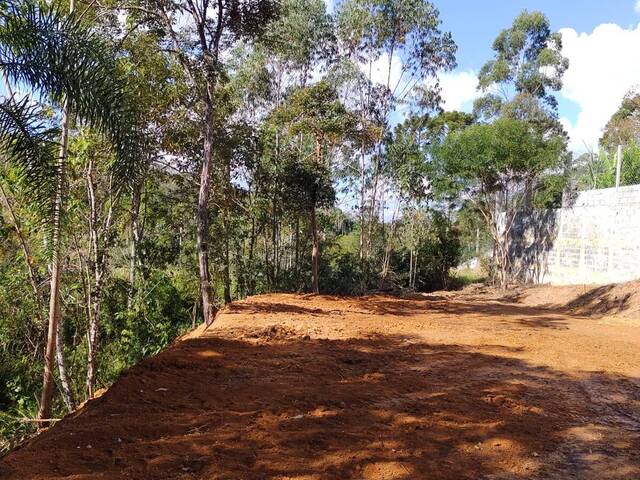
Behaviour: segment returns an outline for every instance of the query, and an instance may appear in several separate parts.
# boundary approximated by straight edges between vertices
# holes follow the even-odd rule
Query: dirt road
[[[327,479],[640,479],[640,323],[618,323],[566,314],[550,308],[500,301],[483,294],[459,294],[448,297],[434,295],[403,299],[379,296],[354,299],[285,295],[262,296],[233,304],[206,333],[198,330],[159,355],[134,367],[104,394],[21,449],[0,460],[0,478],[15,479]]]

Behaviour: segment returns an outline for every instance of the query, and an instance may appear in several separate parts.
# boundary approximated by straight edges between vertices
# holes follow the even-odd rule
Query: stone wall
[[[537,283],[568,284],[603,283],[621,282],[640,278],[640,185],[578,192],[563,208],[541,212],[524,212],[519,215],[512,230],[511,260],[517,277],[523,281]]]

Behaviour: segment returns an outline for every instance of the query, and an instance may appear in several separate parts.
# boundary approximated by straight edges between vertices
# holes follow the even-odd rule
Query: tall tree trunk
[[[141,232],[139,220],[139,215],[141,203],[142,191],[144,181],[142,179],[133,186],[132,196],[131,217],[131,228],[129,250],[129,289],[127,301],[127,309],[132,310],[135,291],[136,278],[138,265],[138,248],[141,237]]]
[[[275,197],[272,201],[271,224],[271,242],[273,250],[272,254],[271,267],[270,269],[271,273],[272,283],[277,290],[277,230],[276,207],[276,202]]]
[[[211,281],[209,266],[209,254],[208,250],[209,238],[209,205],[211,170],[211,166],[213,158],[213,141],[214,137],[213,120],[213,109],[214,87],[209,80],[207,87],[207,95],[205,109],[205,127],[203,155],[201,169],[197,213],[197,224],[196,247],[198,255],[200,290],[204,323],[208,326],[213,322],[216,313],[216,309],[212,302]]]
[[[229,242],[229,238],[228,234],[225,235],[224,250],[224,269],[223,273],[224,279],[224,299],[226,305],[232,302],[231,289],[230,261]]]
[[[312,255],[311,259],[312,267],[312,292],[318,295],[319,291],[318,264],[319,254],[319,247],[318,234],[316,214],[316,209],[314,205],[311,211],[311,215],[312,245]]]
[[[257,239],[255,224],[255,219],[253,216],[251,222],[252,220],[251,233],[249,243],[249,250],[247,266],[249,271],[248,277],[247,294],[250,295],[255,295],[255,279],[254,258],[255,246]],[[248,273],[244,272],[245,276]]]
[[[318,295],[319,291],[318,265],[319,253],[319,243],[317,223],[316,212],[317,197],[315,191],[312,201],[313,201],[311,211],[312,248],[312,292]],[[322,144],[321,146],[320,138],[316,137],[315,142],[315,156],[317,165],[321,165],[322,161]]]
[[[300,270],[299,265],[300,240],[299,229],[300,231],[300,218],[299,214],[296,214],[295,233],[295,251],[294,264],[296,280],[298,278]]]
[[[61,127],[60,150],[56,168],[57,179],[53,213],[51,252],[51,273],[48,330],[44,361],[43,387],[42,389],[38,414],[38,419],[45,420],[39,423],[40,429],[49,425],[47,421],[51,416],[51,401],[54,383],[53,379],[54,359],[56,347],[58,327],[60,316],[60,286],[62,266],[61,261],[61,240],[62,216],[64,204],[65,180],[70,116],[68,100],[65,100]]]
[[[61,318],[57,325],[56,340],[56,357],[58,365],[58,369],[60,378],[61,393],[67,409],[71,412],[75,410],[76,405],[71,386],[71,382],[66,369],[66,364],[64,356],[64,352],[63,325],[62,319]]]
[[[365,176],[365,147],[363,142],[361,146],[360,171],[360,188],[359,211],[360,226],[359,243],[359,258],[362,259],[365,257],[365,215],[366,201],[365,197],[366,193]]]
[[[36,318],[38,325],[44,325],[43,312],[43,300],[38,287],[38,281],[35,268],[32,262],[30,250],[22,230],[20,222],[7,195],[0,184],[0,193],[7,208],[10,214],[13,225],[21,245],[23,252],[36,307]],[[65,367],[63,342],[61,337],[62,323],[60,320],[57,325],[56,340],[56,357],[59,371],[62,394],[64,400],[67,407],[70,412],[75,409],[75,402],[71,388],[71,383]]]
[[[90,265],[92,270],[94,285],[89,294],[91,314],[89,318],[89,326],[87,338],[88,347],[87,352],[87,368],[86,385],[88,398],[93,398],[94,392],[101,306],[104,283],[107,275],[107,265],[110,243],[110,232],[114,210],[114,195],[112,178],[108,186],[108,193],[105,199],[109,204],[106,216],[102,222],[102,226],[99,230],[99,212],[102,208],[97,199],[96,187],[93,175],[93,159],[90,159],[87,167],[86,178],[88,199],[90,207],[89,224],[89,231],[91,256]]]
[[[230,221],[229,217],[230,213],[231,197],[231,171],[230,160],[227,158],[225,162],[225,192],[223,217],[224,239],[224,268],[223,272],[224,288],[224,301],[226,305],[232,302],[231,289],[230,260]]]
[[[413,248],[410,248],[410,257],[409,274],[409,278],[408,287],[410,288],[412,287],[413,269]]]
[[[54,350],[57,344],[58,325],[60,321],[60,287],[62,268],[60,259],[61,247],[61,238],[62,216],[64,205],[64,195],[67,157],[70,116],[69,100],[66,98],[63,105],[61,127],[60,152],[57,164],[57,178],[53,212],[52,235],[52,250],[50,290],[49,315],[47,341],[45,350],[43,383],[38,414],[38,419],[45,420],[51,417],[51,401],[53,390],[53,374]],[[75,9],[75,0],[70,0],[69,7],[71,14]],[[40,428],[48,427],[48,421],[39,423]]]
[[[380,161],[379,157],[380,153],[375,156],[376,160],[374,169],[373,182],[373,186],[371,196],[371,200],[369,209],[368,228],[367,236],[366,241],[366,251],[370,253],[372,246],[373,228],[374,228],[377,193],[378,184],[380,171]],[[384,218],[383,220],[383,226],[384,224]]]

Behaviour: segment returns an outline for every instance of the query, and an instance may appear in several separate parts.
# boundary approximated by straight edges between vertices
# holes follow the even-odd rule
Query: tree
[[[214,168],[216,91],[223,71],[222,53],[238,39],[250,40],[261,34],[264,28],[277,13],[277,2],[269,0],[172,0],[168,2],[154,0],[150,2],[134,2],[123,6],[150,26],[160,28],[164,35],[162,42],[180,64],[189,83],[194,90],[201,131],[202,151],[200,166],[200,177],[197,208],[197,250],[202,307],[204,322],[208,325],[214,320],[216,310],[213,304],[209,261],[210,225],[210,204],[212,168]],[[184,23],[188,18],[189,28],[184,28]]]
[[[50,418],[54,357],[60,312],[60,286],[62,235],[62,222],[64,211],[69,112],[106,135],[115,146],[116,160],[112,165],[115,176],[123,181],[132,175],[136,145],[133,113],[124,101],[125,84],[117,70],[109,48],[91,29],[86,28],[74,14],[65,15],[54,5],[25,1],[0,10],[0,66],[8,80],[28,86],[51,99],[55,105],[62,108],[62,126],[57,159],[52,146],[51,130],[47,130],[37,119],[39,110],[26,99],[18,102],[12,95],[2,103],[7,122],[1,136],[9,146],[9,150],[20,154],[10,154],[8,158],[18,165],[34,191],[41,189],[41,193],[35,197],[45,212],[50,212],[46,219],[51,231],[51,279],[49,317],[44,376],[39,415],[40,420]]]
[[[620,145],[622,155],[621,162],[620,185],[632,185],[640,182],[640,94],[634,88],[625,94],[619,107],[613,114],[606,124],[599,142],[600,148],[596,151],[590,150],[577,157],[573,162],[574,172],[577,178],[576,185],[578,189],[587,189],[608,188],[616,186],[617,164],[617,150]]]
[[[563,162],[564,142],[563,137],[544,135],[523,121],[505,118],[497,120],[491,124],[476,124],[449,135],[441,146],[435,150],[438,175],[452,180],[451,187],[456,189],[460,195],[472,202],[481,214],[494,241],[496,249],[495,256],[499,284],[505,288],[510,278],[509,260],[510,232],[517,214],[523,204],[543,186],[542,177],[546,172],[559,168]]]
[[[290,134],[294,136],[300,134],[310,137],[313,143],[313,152],[310,156],[313,160],[313,166],[306,171],[319,173],[310,188],[310,195],[308,207],[312,236],[312,293],[319,293],[318,265],[319,255],[319,241],[316,211],[321,197],[320,192],[324,189],[318,188],[324,176],[320,173],[330,171],[326,163],[325,151],[327,147],[334,145],[355,134],[356,119],[342,104],[338,99],[336,90],[326,82],[322,81],[312,86],[299,89],[293,92],[290,97],[281,107],[274,112],[274,122],[286,126]]]
[[[619,145],[640,144],[640,94],[633,89],[626,93],[617,111],[611,116],[604,129],[602,137],[600,140],[600,145],[609,150],[615,148]]]
[[[502,30],[493,42],[494,58],[486,63],[479,72],[479,88],[485,95],[474,102],[474,109],[477,115],[489,119],[504,116],[528,121],[543,130],[552,130],[555,134],[563,131],[556,118],[557,102],[553,92],[561,90],[562,84],[562,77],[569,65],[568,59],[562,56],[562,38],[559,32],[551,32],[549,19],[542,13],[537,11],[531,12],[524,10],[514,20],[510,28]]]
[[[359,199],[361,229],[360,249],[362,258],[366,257],[371,249],[372,236],[378,213],[381,178],[388,172],[384,171],[384,142],[390,127],[390,117],[399,104],[409,104],[420,109],[432,109],[438,105],[439,99],[437,72],[454,68],[456,47],[450,33],[440,31],[439,11],[432,3],[422,0],[347,0],[339,4],[337,16],[337,27],[342,53],[348,61],[341,64],[348,74],[342,87],[348,100],[347,105],[360,116],[363,124],[380,125],[382,131],[372,139],[374,144],[370,147],[362,135],[358,163]]]

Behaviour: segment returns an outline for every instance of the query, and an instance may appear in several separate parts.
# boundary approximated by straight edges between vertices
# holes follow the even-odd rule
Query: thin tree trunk
[[[311,256],[312,264],[312,292],[318,295],[319,291],[318,266],[319,250],[318,232],[317,227],[316,210],[314,205],[311,211],[311,218],[312,240],[312,258]]]
[[[386,241],[385,253],[383,262],[382,275],[381,274],[382,279],[386,279],[389,270],[390,258],[392,247],[392,242],[394,238],[396,230],[396,223],[395,219],[398,212],[399,204],[396,204],[393,215],[391,220],[392,224],[390,233],[389,237]],[[383,219],[383,226],[384,224],[384,217]]]
[[[43,302],[38,289],[38,283],[34,265],[33,264],[31,259],[32,257],[21,227],[20,221],[15,213],[12,205],[1,184],[0,185],[0,193],[11,217],[11,219],[22,249],[29,278],[37,308],[36,317],[39,325],[44,325],[44,322],[42,314],[43,308]]]
[[[34,300],[36,304],[36,318],[38,325],[44,325],[43,313],[43,300],[38,288],[38,282],[34,266],[31,259],[32,257],[18,218],[2,186],[0,184],[0,193],[12,219],[13,225],[20,242],[28,272],[30,282],[34,296]],[[70,412],[75,409],[75,403],[70,385],[71,383],[65,368],[63,343],[61,336],[62,323],[60,320],[57,325],[56,340],[56,357],[58,365],[63,398],[67,407]]]
[[[269,261],[268,238],[268,233],[267,231],[268,227],[265,223],[264,228],[263,240],[264,254],[264,260],[266,272],[267,287],[268,291],[271,291],[272,285],[270,273]]]
[[[53,390],[53,380],[54,358],[57,339],[58,325],[60,317],[60,286],[62,266],[60,257],[61,249],[61,238],[62,216],[64,201],[66,167],[69,127],[69,102],[65,99],[61,128],[60,151],[56,167],[57,182],[54,203],[52,228],[50,296],[48,330],[44,361],[43,385],[38,413],[38,419],[51,419],[51,401]],[[38,425],[42,428],[48,426],[48,422],[44,421]]]
[[[224,269],[223,273],[224,279],[224,299],[226,305],[232,302],[231,289],[230,261],[229,244],[229,237],[228,232],[225,236],[224,249]]]
[[[225,168],[225,198],[223,216],[224,240],[224,267],[223,271],[224,287],[224,301],[226,305],[232,302],[231,289],[230,260],[230,249],[229,245],[231,232],[230,231],[229,211],[231,202],[230,196],[231,194],[231,169],[229,159],[227,158],[224,166]]]
[[[409,288],[412,288],[413,267],[413,248],[410,248],[410,256],[409,275],[409,280],[408,284]]]
[[[319,243],[317,223],[316,212],[316,208],[317,200],[314,192],[313,204],[311,210],[312,249],[312,292],[318,295],[319,291],[318,265],[319,255]],[[322,148],[319,137],[315,139],[315,153],[317,165],[321,165],[322,161]]]
[[[94,287],[89,294],[91,314],[89,318],[86,383],[88,398],[93,398],[94,392],[99,329],[101,305],[104,283],[107,273],[107,265],[110,243],[110,232],[113,216],[115,203],[112,178],[110,178],[106,200],[110,204],[100,232],[98,228],[98,212],[101,208],[97,203],[96,190],[93,175],[93,159],[89,159],[86,176],[88,199],[90,207],[89,224],[89,233],[92,257],[90,263],[93,271]]]
[[[257,239],[255,225],[255,218],[252,217],[252,223],[250,239],[249,248],[247,267],[249,269],[247,295],[255,295],[255,279],[254,258],[255,246]]]
[[[209,266],[209,254],[208,250],[209,238],[209,203],[211,172],[210,171],[213,158],[213,140],[214,136],[213,125],[213,108],[214,88],[210,80],[207,85],[204,144],[203,157],[201,168],[197,215],[197,226],[196,245],[198,256],[200,288],[203,316],[204,321],[207,326],[213,322],[216,313],[216,309],[212,302],[211,281]]]
[[[365,197],[366,193],[365,178],[365,149],[364,142],[361,146],[360,173],[360,192],[359,213],[360,223],[359,246],[359,258],[362,259],[365,257],[365,215],[366,201]]]
[[[376,155],[376,161],[374,171],[372,194],[371,199],[370,206],[368,230],[366,241],[366,247],[367,253],[371,251],[373,231],[375,215],[377,192],[379,177],[380,161],[378,155]]]
[[[63,331],[62,333],[63,324],[60,320],[57,325],[56,340],[56,357],[58,365],[60,380],[61,391],[64,402],[70,412],[74,411],[76,407],[75,401],[71,387],[71,383],[66,368],[66,364],[64,356],[64,348]]]
[[[277,287],[277,232],[276,209],[276,201],[274,198],[272,201],[271,224],[271,241],[273,250],[272,255],[271,272],[272,284]]]
[[[299,231],[300,229],[300,217],[297,213],[296,217],[295,232],[295,258],[294,256],[295,271],[296,279],[299,275],[300,270],[299,265],[300,239]]]
[[[131,235],[129,249],[129,289],[127,301],[127,309],[130,311],[133,307],[133,303],[135,292],[136,277],[138,264],[138,246],[141,239],[141,233],[139,221],[139,216],[141,201],[142,187],[144,179],[134,185],[132,195],[131,224]]]

